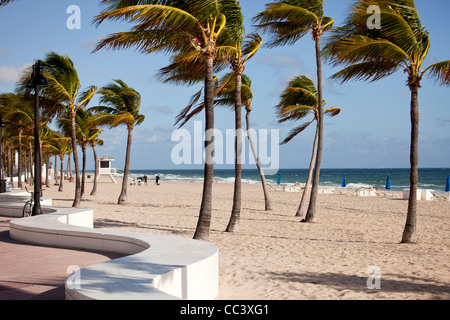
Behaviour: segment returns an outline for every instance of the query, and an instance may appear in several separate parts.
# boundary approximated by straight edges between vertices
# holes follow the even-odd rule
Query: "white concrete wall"
[[[219,288],[218,267],[218,248],[210,243],[178,237],[123,232],[101,229],[93,229],[93,211],[88,209],[47,207],[43,206],[44,215],[27,218],[14,219],[10,223],[10,234],[13,239],[29,243],[48,246],[118,253],[126,255],[122,258],[109,261],[82,269],[69,276],[66,282],[66,298],[76,300],[145,300],[174,299],[207,300],[217,297]],[[3,202],[0,206],[0,215],[8,215],[12,212],[21,210],[23,203]]]

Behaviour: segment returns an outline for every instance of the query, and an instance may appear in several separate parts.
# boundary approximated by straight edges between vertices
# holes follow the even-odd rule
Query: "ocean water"
[[[341,187],[342,181],[345,174],[348,189],[356,189],[368,187],[372,187],[380,189],[384,189],[386,185],[387,175],[390,174],[391,178],[391,187],[393,191],[399,191],[409,188],[409,169],[381,169],[321,169],[320,186],[327,187]],[[156,175],[159,174],[162,181],[184,181],[203,182],[203,170],[130,170],[130,178],[138,178],[147,175],[150,181],[154,181]],[[418,187],[422,189],[432,189],[438,192],[444,192],[447,177],[450,173],[450,168],[424,168],[419,170],[419,180]],[[285,186],[290,185],[295,185],[298,181],[304,185],[307,179],[308,169],[280,169],[281,185]],[[214,180],[218,183],[234,183],[234,169],[215,169]],[[257,169],[243,169],[242,174],[242,183],[247,184],[260,184],[261,180]],[[267,175],[266,180],[268,184],[276,185],[279,176],[278,175]]]

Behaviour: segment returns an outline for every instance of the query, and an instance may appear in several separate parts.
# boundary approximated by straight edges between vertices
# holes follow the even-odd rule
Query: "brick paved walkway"
[[[117,258],[119,255],[79,251],[75,250],[44,247],[29,245],[12,240],[9,236],[9,224],[10,218],[0,217],[0,300],[65,300],[64,284],[65,280],[69,275],[67,272],[68,266],[77,266],[81,268],[112,259]]]

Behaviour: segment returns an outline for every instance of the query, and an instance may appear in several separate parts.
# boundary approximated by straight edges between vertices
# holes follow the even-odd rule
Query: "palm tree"
[[[290,120],[299,121],[310,115],[314,117],[309,121],[293,129],[289,135],[281,144],[285,144],[289,142],[300,133],[309,127],[312,123],[317,122],[319,113],[318,106],[318,91],[312,80],[305,76],[301,75],[296,77],[289,82],[288,86],[283,92],[281,96],[281,102],[276,106],[279,124]],[[314,140],[312,153],[307,180],[300,204],[296,213],[296,217],[303,217],[306,212],[306,201],[312,178],[314,164],[316,159],[317,151],[318,134],[319,129],[316,123],[316,132]],[[338,108],[329,108],[324,111],[324,115],[335,116],[339,114],[341,110]],[[324,100],[323,105],[326,105]]]
[[[416,230],[417,203],[418,163],[419,113],[418,95],[422,79],[427,73],[442,85],[450,85],[450,60],[432,64],[423,70],[424,61],[428,54],[430,46],[429,33],[422,24],[413,0],[394,1],[390,0],[372,0],[369,4],[379,6],[381,15],[381,29],[367,29],[367,22],[371,16],[368,12],[369,1],[356,1],[343,27],[338,28],[329,43],[325,46],[324,55],[336,66],[341,65],[345,68],[331,78],[345,82],[351,79],[373,81],[387,77],[399,70],[403,70],[408,76],[407,85],[411,92],[411,113],[410,192],[407,219],[402,238],[402,243],[413,243],[417,241]]]
[[[242,189],[241,185],[242,165],[242,78],[245,68],[245,64],[247,60],[254,56],[262,44],[262,38],[257,34],[255,34],[250,36],[251,41],[248,41],[244,48],[240,39],[238,38],[234,45],[236,49],[231,62],[234,78],[234,94],[235,128],[236,132],[235,141],[235,175],[234,192],[232,212],[229,222],[226,229],[227,232],[237,232],[239,228],[241,205]]]
[[[43,65],[44,75],[48,78],[49,84],[42,92],[43,96],[60,102],[56,111],[59,115],[66,114],[70,120],[71,134],[73,154],[73,159],[75,164],[76,180],[75,196],[72,207],[79,207],[81,200],[81,187],[80,170],[78,158],[75,117],[78,109],[85,107],[93,97],[97,90],[97,86],[92,86],[80,93],[80,80],[74,64],[68,56],[58,54],[52,52],[47,55]]]
[[[93,184],[93,188],[90,194],[91,196],[95,196],[97,191],[97,179],[99,172],[99,166],[97,154],[97,146],[103,146],[104,141],[98,137],[104,131],[98,127],[97,119],[94,110],[90,108],[86,111],[89,116],[87,120],[87,129],[86,140],[93,150],[95,169]]]
[[[110,128],[114,128],[123,125],[127,126],[128,135],[124,173],[121,193],[118,200],[118,204],[124,204],[127,200],[127,191],[130,162],[132,139],[132,134],[135,127],[141,124],[145,119],[145,115],[139,114],[141,101],[141,96],[137,91],[131,88],[121,80],[112,80],[114,81],[99,90],[100,98],[100,103],[105,105],[103,106],[93,107],[89,109],[97,113],[96,116],[96,123],[101,126],[109,126]]]
[[[238,0],[189,0],[183,1],[172,0],[103,0],[103,3],[110,4],[108,8],[96,17],[95,21],[99,24],[106,20],[127,20],[136,24],[130,32],[123,32],[114,34],[103,40],[98,46],[96,50],[104,48],[117,49],[136,46],[141,53],[162,52],[180,55],[196,50],[196,56],[184,55],[184,62],[202,60],[204,67],[205,93],[205,104],[206,108],[205,117],[205,143],[206,155],[202,201],[194,239],[209,240],[209,231],[211,222],[212,204],[212,183],[214,171],[214,66],[215,57],[218,53],[217,44],[225,29],[243,28],[241,11]]]
[[[270,198],[266,186],[266,181],[264,171],[260,163],[258,155],[252,138],[251,131],[251,127],[250,116],[252,108],[253,93],[251,89],[251,81],[249,77],[244,74],[242,76],[241,95],[242,103],[246,110],[246,117],[245,115],[246,123],[247,136],[256,164],[257,168],[261,178],[262,186],[265,202],[265,210],[268,211],[272,210]],[[226,84],[217,96],[216,105],[230,106],[234,105],[234,98],[236,87],[234,82],[231,77],[231,81]],[[231,75],[229,74],[223,77],[225,78],[220,82],[222,88],[223,83],[227,82]]]
[[[86,158],[87,146],[92,144],[94,140],[100,140],[94,143],[104,144],[101,139],[97,139],[102,130],[98,129],[96,120],[92,108],[86,110],[82,109],[78,109],[76,115],[76,127],[77,141],[81,148],[82,152],[81,197],[83,201],[85,193],[86,169]],[[71,130],[70,125],[70,120],[66,118],[61,118],[58,120],[60,129],[63,131],[66,136],[70,135]],[[97,161],[96,157],[96,153],[94,152],[95,157],[95,161]],[[96,183],[96,178],[94,178],[94,179]],[[94,187],[97,185],[94,183]]]
[[[228,61],[234,72],[227,74],[219,84],[218,82],[213,96],[220,96],[228,85],[227,93],[228,99],[226,105],[234,105],[236,134],[235,141],[235,177],[233,203],[232,212],[229,223],[226,229],[227,232],[238,232],[241,209],[241,186],[242,164],[241,158],[242,148],[242,91],[242,76],[245,69],[245,63],[256,54],[262,44],[262,38],[257,34],[252,34],[248,36],[243,46],[242,43],[242,35],[238,33],[224,38],[227,43],[221,42],[221,54],[219,67],[227,65]],[[189,83],[194,83],[198,77],[197,71],[202,68],[192,63],[188,64],[182,59],[178,61],[176,56],[172,65],[163,69],[162,76],[171,75],[164,82],[178,82],[183,81]],[[181,127],[194,116],[204,110],[205,104],[201,104],[189,113],[194,104],[200,99],[201,91],[193,96],[188,107],[184,109],[177,117],[177,123],[183,120]],[[266,197],[266,209],[270,211],[270,205]],[[226,30],[226,33],[236,32],[236,30]],[[194,56],[196,52],[187,54],[190,56]],[[233,84],[233,88],[228,87],[231,82]]]
[[[64,160],[66,153],[68,153],[71,149],[71,138],[64,136],[59,132],[54,132],[52,136],[50,138],[50,145],[53,150],[53,152],[57,154],[59,156],[60,160],[60,179],[58,191],[61,192],[63,191],[64,171]],[[55,161],[55,165],[56,167],[56,163]]]
[[[102,130],[97,128],[92,131],[89,139],[89,143],[93,150],[93,154],[95,166],[95,171],[93,183],[93,188],[90,194],[91,196],[95,196],[97,192],[97,186],[99,171],[99,165],[97,153],[97,146],[103,146],[104,142],[102,139],[97,139],[98,135],[102,132]]]
[[[17,142],[19,159],[18,160],[18,187],[22,187],[22,142],[24,139],[28,139],[31,147],[31,141],[35,139],[33,134],[34,126],[34,98],[19,89],[17,93],[0,94],[0,103],[4,104],[3,110],[4,110],[6,117],[9,121],[8,127],[12,129],[11,132],[17,132]],[[47,113],[45,117],[41,117],[39,125],[40,133],[40,140],[38,145],[42,148],[45,139],[49,131],[47,124],[51,121],[51,116]],[[43,109],[48,108],[49,104],[57,105],[58,104],[43,98],[41,106]],[[12,174],[10,174],[11,178],[12,180]]]
[[[0,104],[3,104],[3,110],[5,118],[12,120],[9,127],[17,132],[18,138],[18,152],[19,156],[18,167],[18,187],[22,189],[22,140],[23,134],[31,134],[31,131],[34,125],[34,108],[28,99],[27,100],[25,95],[10,93],[0,94]]]
[[[316,222],[316,206],[320,176],[320,172],[323,149],[323,86],[322,75],[321,46],[320,41],[324,32],[329,30],[333,27],[334,20],[324,16],[324,0],[281,0],[267,5],[266,10],[258,14],[254,19],[259,23],[258,27],[272,34],[272,39],[269,43],[269,47],[274,47],[289,44],[293,44],[311,31],[315,45],[317,69],[318,107],[318,142],[313,181],[310,200],[308,210],[304,222]]]

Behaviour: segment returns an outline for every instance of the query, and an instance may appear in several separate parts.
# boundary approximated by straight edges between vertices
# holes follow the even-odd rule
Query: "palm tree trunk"
[[[411,139],[410,162],[411,167],[410,170],[410,193],[409,197],[407,219],[402,238],[402,243],[414,243],[417,241],[416,232],[417,202],[418,167],[418,162],[419,158],[418,151],[419,129],[419,114],[418,93],[419,85],[417,84],[410,85],[411,95]]]
[[[315,30],[316,63],[317,61],[318,97],[318,119],[317,119],[319,131],[318,136],[318,140],[317,153],[315,167],[313,177],[313,181],[310,200],[308,210],[304,220],[306,222],[316,222],[316,204],[317,200],[320,176],[321,163],[323,150],[323,120],[324,116],[323,105],[323,92],[322,69],[320,41],[320,35]]]
[[[97,178],[99,171],[98,156],[97,158],[96,144],[94,141],[92,145],[94,158],[95,164],[95,171],[93,184],[93,188],[90,194],[91,196],[95,196],[97,192]]]
[[[127,199],[127,192],[128,180],[130,161],[131,151],[132,139],[132,135],[133,129],[130,125],[128,128],[128,135],[127,146],[125,164],[123,179],[122,184],[122,188],[121,193],[118,200],[118,204],[122,204],[126,203]]]
[[[58,190],[60,192],[64,191],[63,190],[64,173],[64,156],[60,156],[61,166],[60,180],[60,184]]]
[[[72,176],[71,160],[71,153],[69,153],[68,156],[68,160],[67,169],[68,167],[67,177],[69,180]]]
[[[54,184],[57,185],[58,183],[57,177],[58,173],[57,168],[57,161],[58,157],[55,153],[54,158],[55,162],[54,163],[54,182],[55,180]]]
[[[297,217],[303,217],[305,214],[307,209],[306,202],[307,197],[309,194],[310,186],[312,178],[313,172],[314,164],[316,160],[317,151],[318,137],[319,130],[317,126],[313,147],[312,154],[310,163],[308,175],[306,183],[300,204],[296,214]]]
[[[259,158],[257,154],[256,149],[254,145],[250,130],[250,114],[251,110],[252,109],[248,108],[246,113],[247,135],[252,152],[260,175],[262,184],[263,192],[265,200],[265,210],[268,211],[272,210],[271,207],[271,203],[266,186],[266,184],[265,175],[263,170],[259,161]]]
[[[71,134],[73,153],[73,158],[75,166],[75,179],[76,183],[75,190],[75,196],[74,201],[72,206],[74,207],[78,207],[80,205],[81,201],[81,188],[80,169],[78,161],[78,157],[77,144],[76,133],[75,112],[72,112],[70,116],[71,118]]]
[[[30,139],[29,144],[29,158],[30,176],[31,176],[30,185],[33,185],[34,183],[34,174],[33,165],[32,148],[32,144]]]
[[[19,156],[18,163],[18,188],[22,188],[22,148],[22,130],[19,130],[18,135],[18,158]]]
[[[205,56],[205,122],[205,157],[204,176],[202,200],[196,230],[194,235],[194,239],[206,241],[209,241],[209,236],[212,211],[212,183],[214,175],[214,91],[213,68],[214,56]]]
[[[12,147],[8,147],[8,174],[10,178],[10,182],[13,183],[13,169],[12,152]]]
[[[227,227],[225,232],[238,232],[241,210],[242,187],[241,183],[242,177],[242,117],[241,115],[242,111],[241,90],[242,80],[242,76],[240,72],[235,73],[235,90],[234,94],[235,106],[235,125],[236,129],[235,138],[235,175],[234,192],[232,213]]]
[[[82,167],[81,186],[81,199],[84,200],[85,190],[86,172],[86,145],[82,145]]]
[[[49,168],[49,156],[48,154],[44,154],[45,160],[46,170],[45,174],[46,174],[45,180],[45,184],[47,188],[50,188],[49,173],[50,173]]]

